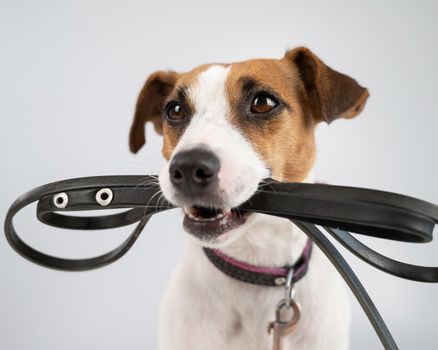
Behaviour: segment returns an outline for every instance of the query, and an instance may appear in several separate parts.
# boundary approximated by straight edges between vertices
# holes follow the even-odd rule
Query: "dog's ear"
[[[149,76],[144,85],[139,95],[136,105],[134,117],[130,130],[129,141],[129,145],[131,152],[136,153],[145,143],[145,123],[149,121],[153,123],[156,131],[160,134],[162,134],[162,112],[163,104],[166,98],[170,93],[175,85],[178,75],[177,73],[170,71],[157,71]]]
[[[325,65],[319,58],[308,49],[303,47],[300,47],[287,52],[284,58],[296,66],[305,89],[308,102],[314,117],[317,121],[324,121],[329,123],[336,119],[341,118],[349,119],[354,117],[362,111],[369,95],[367,89],[359,85],[355,80],[348,76],[338,72]]]

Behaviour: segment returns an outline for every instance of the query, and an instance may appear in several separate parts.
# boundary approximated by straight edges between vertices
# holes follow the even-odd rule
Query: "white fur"
[[[269,175],[265,166],[248,141],[232,126],[227,117],[230,112],[229,105],[225,90],[225,82],[230,69],[220,66],[213,66],[201,73],[196,84],[189,88],[189,95],[193,101],[196,113],[173,152],[174,155],[180,151],[202,146],[206,146],[220,158],[221,166],[219,174],[219,186],[224,192],[222,207],[227,208],[235,207],[250,198],[256,190],[260,181]],[[168,170],[168,163],[161,170],[159,180],[164,196],[171,202],[181,206],[194,204],[192,203],[184,203],[175,197],[175,191],[170,182]],[[205,203],[196,203],[200,205]]]
[[[161,305],[160,322],[160,350],[244,350],[271,350],[273,337],[267,333],[268,323],[274,319],[275,306],[283,295],[282,287],[266,287],[250,285],[230,278],[215,268],[204,254],[198,240],[190,239],[186,244],[184,254],[175,271]],[[225,83],[231,67],[213,66],[200,75],[196,85],[190,89],[190,96],[193,100],[197,112],[173,153],[202,145],[209,147],[221,160],[220,186],[224,191],[224,204],[233,207],[247,200],[255,191],[259,182],[268,175],[267,169],[248,141],[228,121],[229,105],[225,90]],[[296,300],[302,305],[302,317],[296,330],[284,340],[284,350],[344,350],[348,348],[349,319],[348,300],[344,284],[330,263],[318,248],[314,247],[308,272],[296,286]],[[221,246],[222,251],[236,259],[260,266],[281,266],[294,263],[300,255],[306,242],[306,236],[288,220],[259,214],[252,214],[244,225],[223,235],[214,245]],[[170,183],[167,164],[160,173],[160,184],[167,199],[178,205],[190,205],[190,203],[178,203]]]

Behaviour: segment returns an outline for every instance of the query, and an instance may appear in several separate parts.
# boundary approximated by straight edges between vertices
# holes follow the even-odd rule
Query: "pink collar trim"
[[[214,266],[230,277],[249,283],[268,286],[275,286],[284,285],[287,276],[290,270],[293,270],[292,282],[294,283],[301,279],[307,272],[313,244],[311,240],[308,239],[300,257],[292,266],[276,267],[264,267],[252,265],[248,263],[240,261],[229,256],[218,249],[203,248],[205,253]]]

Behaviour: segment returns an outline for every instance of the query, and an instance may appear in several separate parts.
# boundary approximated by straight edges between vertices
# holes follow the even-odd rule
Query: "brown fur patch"
[[[229,97],[232,110],[231,122],[244,134],[264,161],[271,169],[273,178],[288,181],[304,181],[314,163],[315,157],[314,128],[316,124],[302,104],[300,97],[304,91],[299,81],[299,77],[294,67],[288,66],[282,61],[259,59],[233,64],[227,81],[226,90]],[[250,77],[260,84],[259,91],[268,89],[276,94],[287,106],[280,114],[268,119],[255,123],[237,111],[237,107],[242,99],[242,78]]]

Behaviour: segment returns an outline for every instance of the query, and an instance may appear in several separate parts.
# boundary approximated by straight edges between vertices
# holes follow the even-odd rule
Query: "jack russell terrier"
[[[272,349],[273,341],[267,327],[274,318],[276,305],[283,298],[287,267],[295,267],[304,270],[295,286],[294,300],[301,305],[301,318],[294,331],[283,339],[283,349],[306,350],[343,350],[349,347],[349,308],[348,295],[344,284],[331,264],[316,246],[310,255],[311,243],[303,232],[286,219],[256,213],[250,214],[239,212],[239,205],[251,198],[260,186],[269,186],[266,178],[291,182],[310,182],[312,168],[316,159],[315,128],[321,122],[329,123],[338,118],[351,119],[361,112],[369,95],[355,80],[330,68],[307,48],[297,48],[287,52],[282,59],[257,59],[229,64],[212,64],[202,65],[189,72],[157,71],[149,77],[139,95],[130,134],[130,150],[135,153],[145,144],[145,123],[152,122],[157,132],[163,135],[162,153],[167,162],[159,174],[159,182],[162,193],[169,202],[184,209],[184,229],[189,235],[183,256],[174,273],[161,305],[159,342],[161,350],[265,350]]]

